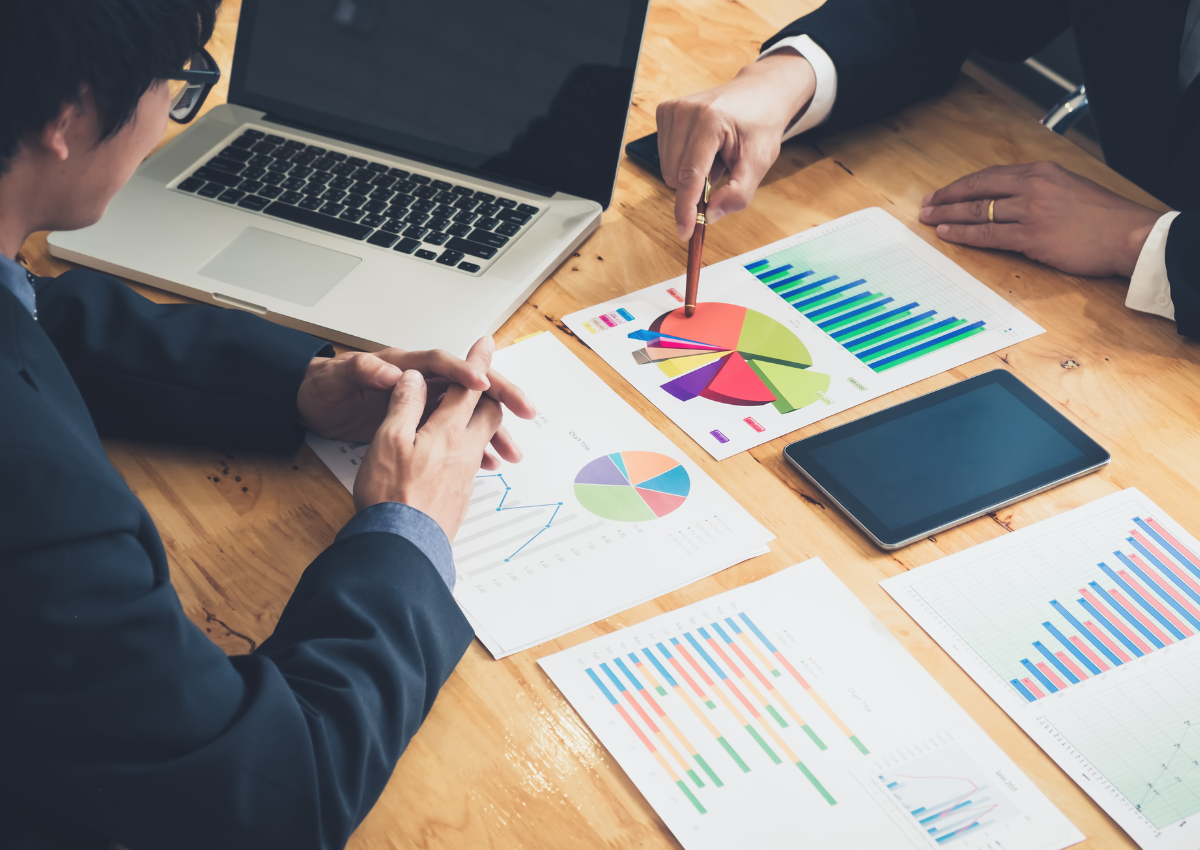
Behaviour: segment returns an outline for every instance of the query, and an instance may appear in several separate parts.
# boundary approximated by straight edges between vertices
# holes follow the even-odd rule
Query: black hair
[[[117,133],[131,120],[144,93],[165,74],[183,67],[186,60],[211,37],[220,0],[4,0],[0,34],[0,176],[23,142],[58,117],[64,103],[78,103],[85,85],[91,92],[101,121],[100,142]]]

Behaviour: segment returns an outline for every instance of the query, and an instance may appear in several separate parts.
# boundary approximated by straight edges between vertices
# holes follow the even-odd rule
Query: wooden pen
[[[686,279],[684,315],[690,318],[695,312],[698,296],[698,289],[706,224],[706,214],[711,188],[710,179],[706,177],[702,196],[697,205],[696,223],[689,244]]]

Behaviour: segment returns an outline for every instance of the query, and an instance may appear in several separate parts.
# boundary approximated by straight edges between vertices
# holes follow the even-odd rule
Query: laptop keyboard
[[[174,189],[343,237],[478,275],[526,231],[542,210],[525,202],[333,150],[248,127],[169,185]]]

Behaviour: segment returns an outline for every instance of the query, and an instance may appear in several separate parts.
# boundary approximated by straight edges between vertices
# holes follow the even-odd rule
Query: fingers
[[[675,214],[678,234],[681,240],[689,239],[694,228],[698,204],[702,196],[706,177],[711,177],[717,156],[724,144],[724,135],[718,127],[701,122],[691,128],[684,148],[672,172],[676,189]],[[668,173],[664,164],[664,176]]]
[[[1014,196],[1020,193],[1021,179],[1029,168],[1026,164],[1013,166],[996,166],[962,177],[923,199],[922,207],[964,202],[979,199],[989,199]]]
[[[484,396],[478,402],[466,427],[465,437],[470,445],[478,443],[480,452],[484,453],[489,442],[492,442],[499,431],[502,419],[502,407],[494,400]]]
[[[537,414],[536,408],[521,389],[502,375],[494,370],[489,370],[487,374],[491,386],[487,393],[491,397],[499,401],[515,415],[523,419],[533,419]]]
[[[992,211],[992,223],[1009,223],[1021,221],[1017,211],[1019,200],[1011,198],[1001,198],[992,200],[981,199],[967,202],[928,206],[923,207],[920,212],[920,219],[922,223],[933,225],[945,223],[968,224],[978,224],[989,223],[989,206]]]
[[[438,428],[465,428],[470,421],[481,395],[481,390],[471,389],[459,384],[452,384],[447,389],[443,401],[429,417],[426,424]],[[472,368],[486,374],[489,368],[495,347],[494,340],[490,335],[476,342],[469,352],[465,362]]]
[[[979,225],[941,224],[937,227],[937,236],[950,242],[977,247],[1016,251],[1024,253],[1026,246],[1026,228],[1019,224],[988,224]]]
[[[763,178],[773,163],[778,152],[778,148],[773,155],[763,151],[744,151],[737,157],[727,156],[732,162],[732,169],[729,181],[712,194],[706,215],[708,224],[714,223],[726,214],[740,211],[748,206]]]
[[[500,457],[511,463],[520,462],[523,458],[523,453],[506,428],[500,425],[491,439],[491,444]]]
[[[370,389],[390,390],[401,377],[403,369],[373,354],[367,353],[354,353],[337,362],[337,367],[345,371],[351,384]]]
[[[418,369],[426,378],[441,377],[475,390],[486,391],[490,386],[486,369],[482,370],[473,365],[442,350],[410,351],[392,348],[377,352],[374,356],[402,369]]]
[[[387,428],[389,432],[404,445],[411,445],[424,413],[427,392],[424,378],[416,370],[409,370],[402,373],[392,392],[387,413],[382,428]]]

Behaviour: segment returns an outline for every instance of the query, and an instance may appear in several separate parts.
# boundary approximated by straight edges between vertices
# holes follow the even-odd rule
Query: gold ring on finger
[[[994,214],[995,199],[990,201],[988,208],[988,219],[989,223],[995,223]]]

